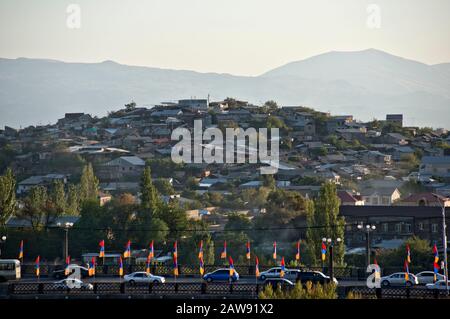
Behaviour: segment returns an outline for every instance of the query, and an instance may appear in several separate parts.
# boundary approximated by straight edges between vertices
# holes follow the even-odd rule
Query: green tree
[[[153,183],[151,175],[151,169],[147,166],[144,170],[141,179],[141,209],[151,215],[157,216],[160,212],[158,211],[161,209],[162,203],[157,190]]]
[[[45,220],[49,220],[46,216],[50,208],[48,204],[49,203],[47,191],[45,187],[41,186],[35,186],[30,189],[27,195],[23,201],[23,207],[18,215],[22,218],[30,222],[31,226],[34,230],[45,224]]]
[[[4,226],[9,218],[15,213],[16,205],[15,189],[16,185],[16,181],[14,176],[12,170],[8,168],[5,174],[0,177],[0,226]]]
[[[167,179],[159,178],[154,181],[154,184],[158,192],[163,195],[172,195],[176,192],[175,191],[171,183]]]
[[[87,200],[97,200],[99,182],[97,178],[94,173],[93,168],[91,162],[90,164],[85,165],[82,172],[80,183],[80,192],[79,190],[80,201],[83,202]]]
[[[63,182],[59,180],[58,180],[54,182],[53,183],[50,194],[50,199],[52,203],[52,206],[55,212],[58,216],[62,215],[66,213],[67,204],[66,200],[66,196]]]
[[[68,215],[70,215],[74,216],[79,215],[80,211],[80,203],[79,188],[73,184],[69,184],[67,194],[67,201],[66,210]]]

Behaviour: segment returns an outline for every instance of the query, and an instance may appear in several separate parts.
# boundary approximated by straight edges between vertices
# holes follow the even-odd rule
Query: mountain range
[[[284,65],[257,76],[242,76],[124,65],[111,61],[96,63],[69,63],[55,60],[20,58],[14,59],[0,59],[0,127],[6,125],[16,127],[51,123],[68,112],[85,112],[103,117],[109,111],[118,109],[133,99],[140,105],[153,105],[161,102],[193,97],[205,98],[210,94],[212,101],[232,97],[260,104],[267,100],[274,100],[284,106],[303,105],[334,114],[351,114],[360,120],[383,119],[388,113],[403,113],[407,125],[441,127],[450,128],[450,63],[431,65],[403,58],[376,49],[341,53],[334,51]]]

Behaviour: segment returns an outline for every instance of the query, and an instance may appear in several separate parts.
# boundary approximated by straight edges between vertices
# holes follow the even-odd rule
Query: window
[[[411,231],[411,224],[405,224],[405,231],[406,233],[410,233]]]
[[[424,230],[424,226],[423,223],[419,223],[418,226],[419,230],[422,231]]]
[[[388,223],[384,223],[383,222],[382,227],[383,232],[388,232],[389,228],[389,227]]]
[[[395,226],[395,231],[398,233],[400,233],[402,229],[402,225],[401,223],[397,223]]]
[[[436,224],[432,224],[431,227],[433,233],[437,233],[438,231],[438,225]]]

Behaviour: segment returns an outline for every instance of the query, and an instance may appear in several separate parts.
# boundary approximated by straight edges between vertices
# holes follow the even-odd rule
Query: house
[[[102,165],[98,171],[99,178],[108,179],[119,179],[125,177],[137,177],[141,175],[145,167],[145,161],[140,158],[136,156],[122,156],[117,158]]]
[[[384,138],[385,142],[389,144],[407,145],[408,143],[408,141],[406,137],[401,134],[397,133],[389,133],[384,136]]]
[[[33,187],[40,186],[48,187],[49,186],[54,182],[58,181],[62,181],[66,185],[68,176],[64,174],[48,174],[46,175],[32,176],[18,183],[18,185],[16,193],[19,195],[26,193]]]
[[[386,117],[386,122],[389,123],[397,124],[401,126],[403,126],[403,114],[387,114]]]
[[[381,166],[390,165],[391,163],[391,155],[384,154],[378,151],[368,151],[363,154],[362,158],[363,162],[367,164],[371,164],[375,166]]]
[[[183,100],[178,100],[178,106],[182,108],[186,108],[192,110],[207,110],[209,106],[209,103],[207,99],[181,99]]]
[[[339,128],[344,128],[345,124],[353,122],[353,116],[351,115],[344,115],[340,116],[333,116],[329,119],[326,122],[326,128],[328,133],[332,133],[336,131]]]
[[[389,206],[400,199],[401,195],[399,189],[402,183],[398,181],[384,180],[371,180],[361,184],[360,194],[366,205],[373,206]]]
[[[448,180],[450,179],[450,156],[423,156],[419,170],[419,174],[422,176],[427,176],[432,177],[430,176],[439,177]]]
[[[338,190],[337,195],[340,199],[341,205],[348,206],[361,206],[365,204],[363,198],[359,195],[350,193],[349,191],[339,191]]]
[[[421,193],[413,194],[403,199],[396,204],[402,206],[423,206],[432,207],[430,206],[439,207],[450,207],[450,198],[428,192],[429,193]]]

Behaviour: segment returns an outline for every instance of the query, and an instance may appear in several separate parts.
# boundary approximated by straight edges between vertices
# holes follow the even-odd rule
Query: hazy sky
[[[112,60],[125,64],[201,71],[230,73],[240,75],[256,75],[283,64],[332,50],[356,50],[374,48],[430,64],[450,62],[450,0],[313,0],[309,1],[293,0],[129,0],[0,0],[0,56],[8,58],[24,57],[60,59],[65,61],[94,62]],[[69,4],[78,4],[81,10],[81,29],[68,29],[66,22],[69,15],[66,11]],[[368,4],[377,4],[381,11],[380,28],[368,28]]]

